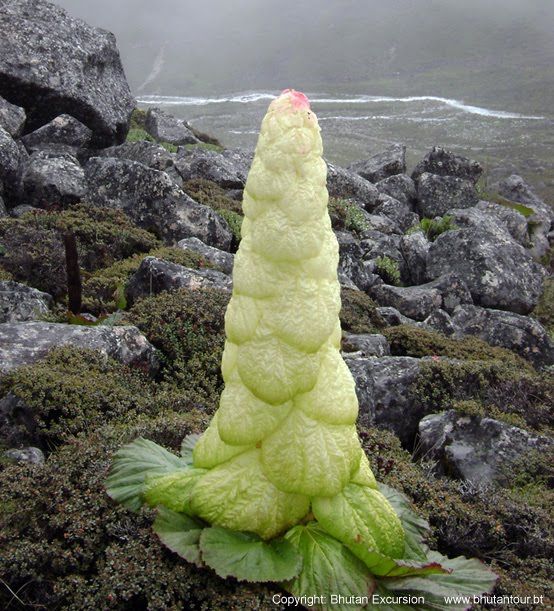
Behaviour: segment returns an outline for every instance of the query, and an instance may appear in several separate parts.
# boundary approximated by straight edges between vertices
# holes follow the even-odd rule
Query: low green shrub
[[[152,256],[193,269],[212,268],[212,264],[195,252],[175,247],[161,247],[146,253],[136,254],[131,257],[116,262],[109,267],[98,270],[84,280],[83,287],[83,310],[96,314],[125,308],[124,293],[125,287],[131,275],[136,272],[145,257]]]
[[[0,382],[0,397],[10,392],[23,401],[33,414],[33,425],[17,432],[22,438],[29,437],[28,443],[37,444],[46,449],[50,449],[81,432],[90,432],[110,421],[132,421],[138,414],[150,412],[154,394],[151,383],[144,375],[108,358],[98,352],[66,346],[52,350],[46,358],[36,363],[18,368],[4,376]]]
[[[220,370],[221,357],[224,343],[224,313],[230,297],[229,292],[212,289],[201,289],[193,290],[183,289],[175,292],[167,292],[141,300],[130,309],[127,315],[128,321],[138,327],[155,347],[160,350],[163,368],[162,375],[166,391],[170,396],[174,390],[192,404],[206,411],[214,411],[222,389],[222,382]]]
[[[183,190],[194,199],[198,202],[208,206],[214,210],[230,210],[238,215],[242,215],[242,203],[227,196],[224,189],[210,180],[198,178],[189,180],[183,183]]]
[[[530,372],[534,371],[529,363],[510,350],[491,346],[486,342],[475,337],[465,337],[461,339],[449,338],[438,332],[424,329],[410,325],[398,325],[400,326],[389,327],[383,331],[389,342],[392,356],[409,356],[418,358],[428,356],[441,356],[455,359],[472,360],[495,360],[506,363]]]
[[[552,338],[554,338],[554,276],[550,276],[544,279],[543,291],[539,300],[539,301],[532,314],[547,330]]]
[[[408,229],[407,234],[416,232],[417,231],[422,231],[429,241],[434,241],[438,236],[447,231],[453,230],[457,228],[451,216],[446,215],[441,218],[429,219],[431,218],[422,218],[420,222]]]
[[[12,465],[0,472],[0,576],[0,606],[5,609],[17,607],[12,591],[23,604],[34,608],[75,610],[90,609],[150,610],[193,609],[208,611],[212,609],[275,609],[271,602],[272,593],[267,587],[237,583],[233,580],[222,580],[212,573],[190,565],[163,547],[151,529],[151,512],[131,513],[114,503],[106,494],[104,486],[113,451],[140,435],[176,450],[183,436],[204,429],[207,423],[202,414],[192,411],[186,414],[162,414],[156,418],[140,417],[125,425],[107,426],[76,438],[53,454],[41,468]]]
[[[66,295],[66,280],[64,248],[60,236],[67,232],[73,232],[76,236],[80,268],[85,271],[92,272],[139,252],[146,252],[160,244],[153,235],[137,227],[121,211],[81,204],[67,210],[25,214],[22,218],[0,218],[0,239],[6,251],[0,259],[0,269],[12,276],[14,280],[25,283],[47,292],[59,299]]]
[[[350,231],[360,234],[370,227],[360,207],[355,203],[347,199],[343,199],[330,197],[328,204],[328,209],[331,219],[332,225],[334,229]]]
[[[401,284],[401,276],[398,261],[387,256],[378,256],[375,261],[375,271],[387,285],[400,286]]]
[[[376,309],[378,305],[364,292],[342,287],[341,290],[341,299],[342,305],[340,313],[340,318],[342,329],[353,333],[378,333],[386,325]]]
[[[484,407],[482,414],[505,420],[500,415],[519,416],[519,423],[525,421],[525,427],[550,436],[554,430],[554,425],[551,407],[554,402],[554,373],[543,372],[539,374],[517,364],[497,360],[479,361],[451,361],[438,358],[424,362],[410,392],[414,394],[415,399],[421,407],[422,415],[438,412],[457,407],[460,401],[475,401]]]

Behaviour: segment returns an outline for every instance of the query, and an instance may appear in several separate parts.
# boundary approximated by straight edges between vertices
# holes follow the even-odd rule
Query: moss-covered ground
[[[119,297],[130,275],[147,253],[191,267],[208,266],[201,256],[179,249],[162,247],[154,236],[137,228],[120,213],[80,206],[67,211],[51,211],[18,219],[0,219],[0,273],[53,293],[63,307],[65,292],[65,271],[59,233],[70,228],[76,235],[84,283],[84,304],[95,313],[123,310],[120,321],[137,325],[159,351],[161,370],[152,378],[88,351],[71,348],[56,349],[45,361],[14,371],[0,381],[0,397],[9,392],[22,400],[34,415],[0,443],[0,450],[14,442],[40,446],[47,456],[44,466],[18,465],[0,460],[0,608],[157,610],[274,609],[272,588],[221,580],[209,571],[192,567],[163,547],[152,532],[149,511],[133,514],[112,502],[102,488],[113,452],[123,444],[141,435],[176,451],[184,434],[204,431],[222,388],[219,367],[224,338],[224,314],[229,294],[218,290],[185,290],[148,297],[128,307]],[[545,595],[552,600],[554,533],[552,482],[554,463],[551,455],[532,456],[513,470],[512,487],[489,489],[434,476],[428,463],[415,461],[391,432],[360,428],[361,439],[379,479],[404,491],[433,526],[430,543],[449,555],[478,556],[501,574],[496,594]],[[471,338],[459,341],[411,327],[386,327],[373,302],[364,292],[342,289],[342,328],[353,333],[385,333],[394,355],[428,357],[411,391],[425,414],[452,408],[468,414],[487,415],[542,433],[552,433],[551,405],[554,401],[552,374],[538,373],[516,355]],[[238,215],[240,208],[211,185],[195,184],[197,197]]]

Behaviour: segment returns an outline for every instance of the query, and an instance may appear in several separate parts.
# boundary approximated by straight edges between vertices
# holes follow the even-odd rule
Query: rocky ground
[[[151,531],[148,511],[135,516],[110,501],[102,487],[113,450],[140,435],[175,449],[185,434],[204,430],[216,406],[222,386],[219,367],[224,335],[223,317],[232,284],[233,257],[240,241],[241,199],[252,152],[222,149],[215,141],[159,110],[135,111],[112,35],[72,19],[48,2],[0,2],[0,322],[0,603],[48,609],[215,609],[274,609],[271,588],[225,581],[185,563],[161,546]],[[328,165],[329,210],[339,243],[344,357],[355,378],[360,405],[359,434],[378,478],[405,491],[432,526],[432,544],[445,554],[478,556],[500,573],[496,594],[541,595],[552,602],[554,540],[552,515],[554,366],[552,252],[554,213],[518,175],[507,176],[486,194],[480,190],[481,164],[435,147],[409,173],[402,145],[344,168]],[[35,65],[59,65],[63,80]],[[22,35],[30,58],[10,62],[21,50]]]

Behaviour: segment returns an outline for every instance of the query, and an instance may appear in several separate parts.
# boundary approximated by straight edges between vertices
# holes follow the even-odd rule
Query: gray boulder
[[[414,210],[417,195],[415,183],[410,177],[405,174],[396,174],[380,181],[375,184],[380,193],[387,195],[405,204],[409,209]]]
[[[236,148],[224,149],[220,154],[231,163],[234,171],[241,182],[245,184],[251,167],[254,155],[254,152]],[[238,188],[239,192],[243,188]]]
[[[83,150],[88,149],[91,143],[93,134],[91,130],[78,120],[68,114],[62,114],[36,130],[23,136],[21,140],[29,153],[40,151],[63,152],[76,156]]]
[[[11,322],[9,323],[35,320],[48,312],[53,302],[52,297],[48,294],[22,284],[11,281],[0,281],[0,323]]]
[[[0,440],[2,445],[6,447],[18,447],[40,443],[40,439],[35,415],[31,407],[29,407],[25,401],[10,391],[8,394],[0,398]]]
[[[390,355],[390,346],[388,341],[383,335],[377,334],[353,334],[345,332],[342,338],[342,349],[343,353],[358,353],[359,356],[366,357],[381,357]]]
[[[554,219],[554,210],[538,197],[530,186],[519,175],[512,175],[491,187],[497,190],[500,195],[514,202],[520,203],[533,211],[533,214],[527,217],[530,241],[530,250],[532,255],[538,258],[543,256],[549,249],[549,244],[548,235],[551,230]]]
[[[401,314],[396,308],[388,306],[378,306],[376,309],[377,312],[384,321],[387,326],[398,326],[404,324],[417,324],[416,321]]]
[[[150,108],[147,112],[145,122],[145,128],[147,132],[157,140],[176,145],[195,144],[200,142],[193,133],[187,123],[182,119],[175,117],[168,113],[158,108]]]
[[[403,267],[404,271],[403,280],[406,285],[419,285],[424,283],[426,279],[426,262],[430,244],[422,231],[416,231],[405,235],[401,237],[399,248],[405,263]]]
[[[417,210],[420,215],[427,218],[432,218],[445,215],[451,210],[457,208],[468,208],[474,206],[478,203],[479,199],[474,185],[471,181],[453,176],[441,176],[424,172],[419,178],[417,184]]]
[[[507,230],[515,241],[527,248],[530,247],[530,241],[527,220],[521,213],[511,208],[492,202],[484,201],[480,201],[477,205],[478,210],[492,217],[503,225]]]
[[[416,166],[412,173],[412,180],[417,181],[422,174],[427,173],[443,176],[452,176],[472,182],[474,184],[478,181],[483,171],[482,166],[477,162],[455,154],[447,150],[440,147],[434,147]]]
[[[545,328],[535,319],[510,312],[492,309],[485,309],[481,307],[470,305],[460,305],[454,311],[452,322],[457,328],[458,335],[471,335],[476,336],[492,345],[510,349],[540,368],[554,364],[554,345]]]
[[[444,309],[439,309],[434,311],[422,322],[416,325],[428,330],[439,332],[446,336],[453,336],[458,332],[458,328],[455,325],[450,315]]]
[[[92,27],[80,20],[71,18],[62,8],[43,0],[0,0],[0,30],[4,34],[0,38],[0,95],[25,109],[27,114],[27,128],[33,131],[60,114],[68,112],[90,128],[94,134],[94,143],[100,146],[107,146],[124,140],[135,103],[127,83],[113,34],[104,30]]]
[[[546,437],[531,433],[520,428],[489,418],[463,415],[451,410],[443,413],[429,415],[422,419],[419,425],[420,443],[419,452],[422,457],[436,462],[436,468],[439,473],[450,475],[463,480],[483,484],[497,484],[509,486],[513,483],[512,478],[514,466],[522,461],[530,451],[540,452],[552,446],[553,441]]]
[[[103,354],[127,365],[138,367],[152,373],[159,367],[154,348],[135,326],[84,326],[42,322],[0,323],[0,376],[17,367],[33,363],[45,357],[49,351],[55,347],[69,345],[99,351]]]
[[[328,163],[327,182],[327,187],[330,197],[352,200],[362,208],[371,212],[377,204],[379,192],[373,184],[359,176],[357,173],[340,167],[333,164]]]
[[[132,142],[126,142],[122,144],[103,149],[97,152],[97,157],[108,157],[131,160],[142,164],[156,170],[163,171],[171,175],[170,172],[174,170],[174,155],[166,150],[162,145],[144,140]]]
[[[18,180],[18,199],[28,205],[47,209],[53,205],[67,206],[81,201],[87,193],[87,183],[84,172],[76,158],[68,154],[57,155],[53,156],[44,152],[38,152],[33,154],[20,165]]]
[[[16,187],[17,181],[18,168],[23,158],[23,156],[18,146],[9,133],[4,128],[0,126],[0,188],[3,184],[3,195],[8,197],[13,194]]]
[[[422,416],[421,409],[411,390],[412,385],[415,381],[420,371],[421,359],[409,357],[396,357],[364,358],[354,355],[345,354],[345,360],[354,378],[360,407],[360,422],[365,425],[374,424],[392,431],[398,436],[405,447],[411,447],[418,429],[418,423]]]
[[[15,218],[19,218],[26,214],[31,212],[36,213],[44,213],[45,211],[39,208],[24,204],[21,204],[9,210],[9,216]]]
[[[401,144],[393,144],[385,150],[367,159],[355,162],[347,168],[355,172],[372,183],[376,183],[390,176],[398,174],[404,174],[406,171],[406,162],[405,157],[406,147]]]
[[[339,260],[338,271],[339,279],[343,286],[350,286],[350,282],[356,288],[365,291],[379,280],[362,259],[363,253],[358,240],[349,232],[335,231],[339,247]]]
[[[45,460],[44,453],[39,448],[33,447],[26,447],[20,449],[16,448],[10,449],[4,452],[4,457],[16,463],[23,463],[39,465],[43,464]]]
[[[24,109],[9,102],[2,97],[0,97],[0,126],[10,134],[14,138],[20,136],[24,126],[26,118],[25,110]]]
[[[84,170],[89,183],[88,201],[95,205],[123,210],[137,225],[154,233],[169,244],[174,244],[186,237],[197,237],[205,243],[224,250],[229,250],[232,242],[232,235],[226,221],[209,208],[193,200],[177,187],[166,173],[148,167],[140,163],[124,159],[94,157],[90,159]]]
[[[441,307],[442,303],[442,297],[438,289],[413,286],[411,287],[400,287],[384,284],[373,286],[369,292],[371,296],[379,305],[393,307],[409,318],[421,321],[428,317],[433,311]]]
[[[388,195],[380,194],[377,204],[373,212],[376,215],[386,217],[397,224],[401,232],[404,232],[418,222],[419,218],[416,213],[413,212],[408,205]]]
[[[175,166],[183,181],[188,181],[194,179],[203,179],[211,181],[226,189],[244,188],[245,178],[242,166],[236,164],[233,159],[220,153],[199,147],[188,149],[180,147],[177,152],[175,158]]]
[[[536,304],[541,294],[544,274],[543,268],[531,258],[522,246],[516,243],[506,231],[490,231],[486,228],[468,227],[441,234],[431,245],[428,253],[426,269],[428,278],[433,279],[453,271],[467,286],[475,303],[485,307],[501,309],[523,314],[530,312]]]
[[[440,293],[442,299],[441,308],[447,312],[452,314],[458,305],[473,304],[473,300],[469,288],[460,276],[453,272],[448,272],[432,281],[421,285],[420,288],[435,289]]]
[[[223,290],[232,290],[232,281],[227,274],[210,269],[195,270],[173,263],[152,257],[145,257],[141,263],[140,267],[129,279],[126,289],[126,298],[130,305],[141,298],[157,294],[163,291],[169,291],[184,288],[192,290],[203,288],[215,288]]]
[[[231,275],[232,273],[234,262],[234,254],[206,245],[202,241],[195,237],[190,237],[179,241],[177,245],[180,248],[198,253],[205,259],[221,270],[224,274]]]

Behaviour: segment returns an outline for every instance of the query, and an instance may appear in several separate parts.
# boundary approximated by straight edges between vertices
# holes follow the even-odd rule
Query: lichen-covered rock
[[[62,8],[43,0],[0,0],[0,94],[11,102],[25,108],[27,115],[26,129],[37,129],[60,114],[69,112],[93,131],[95,144],[104,146],[123,141],[127,132],[131,113],[135,105],[126,80],[114,36],[110,32],[89,26],[83,21],[71,18]]]
[[[194,144],[199,142],[185,121],[170,114],[158,108],[150,108],[147,112],[145,122],[145,128],[147,132],[157,140],[175,145]]]
[[[357,239],[350,232],[336,231],[335,233],[339,246],[339,257],[338,274],[341,285],[348,286],[350,282],[355,287],[364,291],[379,281],[378,277],[373,274],[362,259],[363,252]]]
[[[350,165],[348,169],[353,171],[373,183],[376,183],[394,175],[406,173],[406,164],[405,155],[406,149],[405,145],[399,144],[393,144],[385,150],[372,156],[368,159],[361,160]]]
[[[376,424],[394,432],[406,447],[411,447],[416,433],[421,414],[421,408],[411,390],[412,385],[415,381],[420,371],[421,359],[409,357],[395,357],[387,356],[379,358],[362,358],[358,356],[345,354],[345,360],[356,382],[356,390],[360,407],[360,422],[364,424]]]
[[[454,272],[467,286],[475,303],[486,307],[502,309],[522,314],[530,312],[536,304],[542,291],[544,272],[542,266],[535,262],[522,246],[516,243],[507,232],[499,231],[491,232],[487,228],[467,227],[441,234],[430,246],[426,266],[428,279],[435,279],[444,274]]]
[[[419,285],[424,283],[426,279],[426,263],[428,252],[430,247],[430,243],[421,231],[416,231],[402,236],[399,247],[405,263],[403,281],[409,285]]]
[[[397,326],[407,324],[416,324],[416,321],[409,318],[400,313],[396,308],[389,306],[380,306],[376,308],[378,314],[383,320],[387,326]]]
[[[110,147],[97,151],[97,157],[109,157],[122,159],[126,159],[140,163],[156,170],[163,171],[168,173],[174,170],[174,155],[160,144],[143,140],[139,140],[134,142],[126,142],[120,145]]]
[[[25,110],[24,109],[9,102],[0,96],[0,126],[10,134],[10,135],[15,138],[21,135],[26,118]]]
[[[473,300],[469,289],[463,279],[453,272],[448,272],[432,281],[422,284],[420,288],[435,289],[439,292],[442,298],[442,302],[441,307],[451,315],[457,306],[467,304],[473,304]]]
[[[328,162],[327,183],[327,188],[330,197],[353,200],[361,207],[369,211],[371,211],[377,204],[379,192],[374,185],[354,172],[340,167]]]
[[[448,312],[442,309],[437,309],[430,314],[423,322],[416,324],[422,328],[430,330],[437,331],[448,337],[449,336],[455,335],[458,330]]]
[[[166,173],[151,168],[137,162],[124,159],[94,157],[90,159],[84,169],[89,183],[88,200],[91,204],[123,210],[139,226],[153,232],[169,244],[174,244],[181,239],[192,236],[197,237],[207,244],[226,250],[231,248],[232,234],[225,220],[208,207],[196,202],[177,187]]]
[[[189,237],[178,242],[177,246],[185,250],[189,250],[197,253],[227,275],[231,275],[234,263],[234,254],[207,245],[196,237]]]
[[[550,248],[548,236],[554,221],[554,212],[552,208],[538,197],[524,179],[517,175],[512,175],[495,185],[491,188],[497,190],[500,195],[512,201],[522,204],[534,212],[527,218],[530,237],[530,249],[533,256],[540,257],[544,255]]]
[[[435,288],[419,287],[415,286],[409,287],[401,287],[384,284],[380,284],[371,288],[370,294],[380,305],[393,307],[406,316],[413,319],[422,321],[426,318],[436,309],[441,307],[442,303],[442,297],[440,292]]]
[[[415,183],[410,177],[405,174],[395,174],[397,175],[390,176],[376,183],[375,186],[379,191],[380,193],[388,195],[406,205],[410,210],[414,210],[417,196]]]
[[[417,181],[422,174],[426,172],[437,175],[444,176],[453,176],[461,179],[468,180],[474,184],[478,181],[483,171],[482,167],[478,162],[453,153],[440,147],[433,147],[433,149],[417,164],[412,173],[412,180]]]
[[[4,456],[11,461],[19,463],[25,463],[37,465],[42,465],[45,461],[45,456],[41,449],[34,447],[19,448],[21,449],[16,448],[10,449],[4,452]]]
[[[460,305],[454,311],[452,321],[455,326],[459,335],[474,335],[494,346],[499,346],[512,350],[531,362],[537,367],[546,367],[554,364],[554,343],[550,338],[546,329],[535,319],[510,312],[469,305]]]
[[[508,207],[492,202],[484,201],[480,201],[477,205],[477,209],[493,217],[504,225],[514,240],[526,248],[530,247],[530,239],[528,225],[526,218],[518,211]]]
[[[226,189],[243,189],[245,179],[240,162],[237,164],[232,157],[226,156],[222,153],[198,147],[188,149],[180,147],[177,152],[175,158],[175,167],[182,178],[184,182],[195,179],[199,179],[208,180]]]
[[[419,453],[427,459],[436,462],[437,471],[468,481],[481,484],[497,484],[509,486],[513,484],[512,478],[514,465],[524,459],[526,454],[533,451],[543,451],[554,444],[551,439],[499,421],[492,418],[462,415],[453,410],[437,414],[431,414],[422,419],[419,425],[420,441]]]
[[[76,159],[68,154],[51,154],[44,152],[35,152],[20,165],[18,176],[18,197],[20,201],[32,206],[47,209],[53,206],[60,206],[64,207],[81,201],[87,193],[87,183],[84,172]]]
[[[373,211],[375,215],[384,216],[390,219],[396,223],[401,231],[404,232],[418,222],[419,218],[417,214],[413,212],[407,204],[396,199],[388,195],[380,194],[376,205]]]
[[[23,136],[21,140],[29,153],[43,150],[48,151],[62,153],[68,153],[76,157],[83,150],[87,149],[91,144],[93,133],[89,128],[69,114],[62,114],[50,121],[50,122],[34,131]]]
[[[419,178],[417,184],[417,210],[420,215],[427,218],[432,218],[445,215],[452,209],[468,208],[476,205],[479,200],[474,184],[468,180],[453,176],[441,176],[424,172]]]
[[[31,287],[11,281],[0,281],[0,323],[11,322],[19,322],[35,320],[49,311],[53,301],[51,296],[45,293]]]
[[[358,353],[363,357],[381,357],[390,355],[390,346],[388,340],[383,335],[377,334],[355,334],[344,332],[342,340],[342,351],[345,353]]]
[[[19,323],[0,323],[0,374],[4,374],[17,367],[35,362],[45,357],[51,349],[58,346],[69,345],[97,350],[107,356],[126,364],[138,367],[150,373],[157,369],[158,363],[154,348],[135,326],[84,326],[42,322],[21,322]]]
[[[9,198],[15,190],[17,182],[17,174],[19,165],[23,157],[19,148],[16,143],[10,135],[4,128],[0,126],[0,186],[3,186],[3,195]]]
[[[143,297],[157,294],[163,291],[177,290],[183,288],[191,289],[208,288],[215,288],[225,290],[231,290],[232,282],[228,275],[211,269],[200,270],[190,269],[183,266],[153,257],[145,257],[137,270],[130,278],[126,288],[127,302],[132,303]]]

